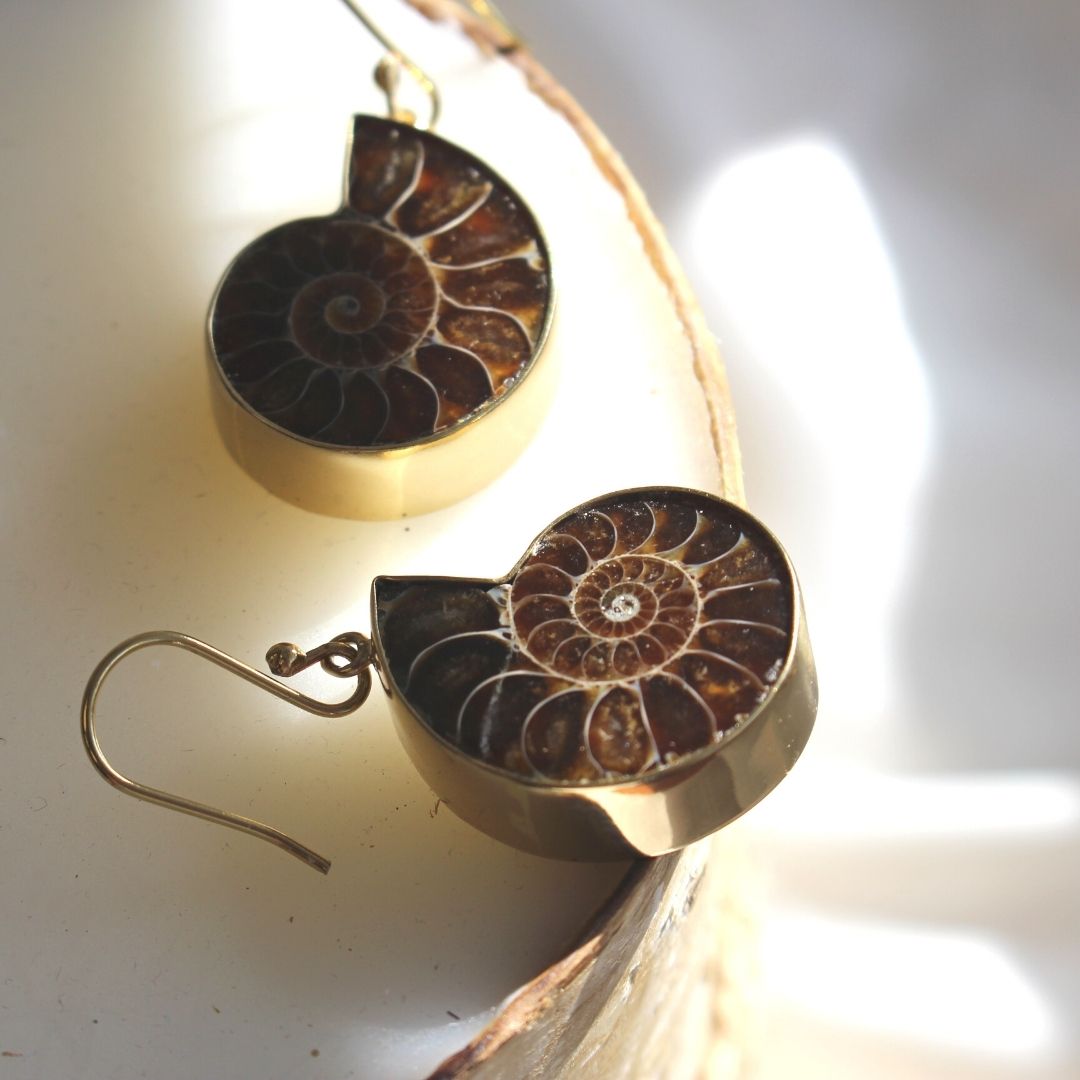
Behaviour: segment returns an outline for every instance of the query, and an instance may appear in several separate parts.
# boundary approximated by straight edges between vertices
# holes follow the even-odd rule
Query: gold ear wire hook
[[[346,633],[308,653],[289,643],[276,644],[267,652],[267,662],[272,671],[287,678],[317,663],[335,677],[359,679],[355,692],[343,702],[327,703],[303,694],[207,644],[188,635],[166,631],[151,631],[128,639],[111,650],[96,667],[87,684],[82,701],[81,726],[84,745],[93,765],[109,784],[128,795],[257,836],[277,846],[324,874],[330,869],[330,861],[277,830],[252,819],[215,808],[133,781],[116,770],[106,759],[95,731],[95,711],[98,694],[107,676],[118,663],[132,653],[151,646],[176,646],[198,655],[300,709],[325,717],[341,717],[360,707],[370,692],[373,655],[370,640],[358,633]]]
[[[441,111],[441,101],[438,89],[433,79],[395,45],[371,20],[353,0],[342,0],[345,4],[379,43],[387,50],[387,55],[380,60],[375,70],[375,81],[385,94],[390,118],[397,121],[415,125],[416,117],[411,111],[398,108],[396,89],[401,70],[405,70],[429,98],[431,112],[424,130],[434,130]]]

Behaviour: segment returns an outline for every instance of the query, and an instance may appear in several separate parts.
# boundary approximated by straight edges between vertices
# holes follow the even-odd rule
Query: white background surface
[[[771,869],[764,959],[770,1006],[762,1077],[1047,1078],[1080,1076],[1080,727],[1076,697],[1080,431],[1080,10],[1073,2],[869,3],[853,0],[643,3],[505,0],[506,13],[618,145],[667,226],[723,345],[734,390],[751,506],[779,530],[801,570],[823,687],[818,730],[791,780],[746,821]]]
[[[745,825],[769,870],[763,956],[770,1017],[760,1074],[766,1077],[1073,1077],[1079,1070],[1080,745],[1072,673],[1076,661],[1080,142],[1076,141],[1080,19],[1072,3],[591,3],[505,1],[506,13],[618,145],[666,223],[723,343],[735,391],[751,504],[784,538],[801,569],[824,688],[819,728],[798,771]],[[185,760],[187,709],[161,721],[159,757],[140,745],[134,704],[124,764],[151,763],[181,785],[225,756],[229,767],[200,794],[212,797],[273,778],[258,809],[339,859],[327,895],[275,853],[115,796],[88,773],[73,738],[74,706],[87,666],[112,640],[150,625],[177,624],[254,659],[271,639],[329,630],[365,602],[354,527],[324,522],[311,560],[313,520],[252,493],[215,446],[200,379],[184,374],[200,354],[198,317],[226,258],[259,229],[335,199],[342,111],[368,104],[369,47],[314,5],[303,29],[282,30],[295,4],[6,4],[0,7],[4,303],[2,416],[5,652],[0,834],[4,866],[0,1046],[27,1056],[0,1060],[0,1076],[106,1075],[120,1045],[133,1075],[192,1075],[178,1056],[205,1053],[228,1076],[254,1044],[286,1075],[347,1075],[340,1062],[415,1051],[414,1065],[435,1055],[446,1008],[478,1016],[493,1002],[471,982],[491,918],[505,942],[514,932],[504,894],[544,879],[551,866],[485,850],[463,829],[467,866],[488,865],[485,906],[461,935],[468,886],[413,837],[430,807],[398,761],[373,774],[358,744],[324,755],[331,728],[257,711],[259,751],[239,721]],[[395,981],[401,951],[440,918],[458,933],[424,994]],[[566,923],[485,968],[501,994],[534,969]],[[252,718],[252,699],[209,676],[199,708]],[[499,571],[522,546],[512,537],[472,549],[475,573]],[[432,569],[428,552],[402,535],[390,541],[397,571]],[[444,130],[483,124],[483,99],[461,91]],[[369,827],[399,856],[346,869]],[[165,656],[176,685],[204,685],[203,670]],[[133,672],[124,694],[147,703],[158,684]],[[215,960],[213,981],[195,993],[178,971],[204,971]],[[266,51],[292,47],[292,60],[265,78]],[[281,145],[295,145],[305,168],[275,166]],[[314,980],[310,957],[332,957],[334,979]],[[424,62],[464,65],[411,43]],[[118,690],[111,730],[125,744]],[[360,794],[346,786],[357,771],[372,781]],[[326,822],[327,789],[343,817]]]

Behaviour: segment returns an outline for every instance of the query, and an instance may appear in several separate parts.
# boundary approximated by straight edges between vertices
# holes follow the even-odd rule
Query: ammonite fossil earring
[[[816,681],[797,580],[777,540],[749,513],[712,495],[680,488],[645,488],[614,493],[575,508],[544,530],[505,579],[377,577],[371,591],[372,636],[347,633],[306,654],[291,644],[275,645],[266,656],[271,672],[288,677],[318,662],[332,675],[359,679],[354,694],[338,705],[319,702],[187,635],[161,632],[140,635],[119,645],[101,661],[87,685],[82,708],[82,733],[87,752],[106,780],[129,794],[259,835],[325,872],[328,861],[268,826],[135,783],[113,770],[103,755],[94,730],[95,701],[102,682],[122,657],[150,645],[174,645],[193,651],[303,709],[329,716],[344,715],[364,703],[374,667],[388,696],[400,739],[423,778],[453,812],[488,835],[529,852],[559,858],[597,860],[659,855],[691,843],[730,822],[766,795],[789,771],[808,739],[816,711]]]
[[[550,387],[538,359],[552,322],[553,298],[548,249],[538,224],[520,196],[483,161],[430,132],[440,108],[434,83],[383,36],[354,4],[345,1],[388,50],[375,73],[389,100],[389,119],[360,114],[353,119],[342,206],[330,216],[291,221],[249,243],[229,267],[209,308],[208,347],[215,413],[223,439],[234,458],[268,490],[308,509],[346,517],[387,518],[428,511],[449,504],[484,486],[509,464],[535,431]],[[402,69],[416,79],[431,98],[428,131],[396,103],[395,84]]]

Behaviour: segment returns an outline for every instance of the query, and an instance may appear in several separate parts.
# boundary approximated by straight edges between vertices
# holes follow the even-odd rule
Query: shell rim
[[[679,758],[667,767],[662,766],[632,777],[613,777],[582,781],[544,780],[503,769],[470,755],[433,729],[418,713],[398,687],[387,662],[376,611],[376,587],[378,582],[408,581],[412,583],[445,582],[448,577],[435,575],[378,575],[373,579],[370,592],[371,637],[375,649],[377,673],[385,691],[404,706],[425,732],[467,764],[528,787],[550,792],[571,792],[580,790],[633,788],[656,778],[670,778],[692,770],[732,743],[755,724],[774,699],[796,663],[803,626],[803,611],[801,587],[789,555],[771,529],[738,503],[702,489],[671,485],[619,489],[587,500],[558,516],[536,534],[509,572],[499,579],[459,578],[455,580],[493,586],[509,584],[540,539],[561,522],[599,503],[613,498],[658,495],[692,496],[720,503],[749,518],[775,548],[789,576],[792,590],[792,610],[789,645],[782,666],[764,698],[731,733]]]
[[[381,122],[389,127],[443,143],[479,165],[514,196],[527,213],[533,224],[537,243],[546,261],[549,281],[548,296],[539,330],[530,356],[505,392],[489,398],[474,411],[447,428],[409,441],[391,445],[351,447],[299,435],[276,423],[250,405],[239,393],[225,374],[213,342],[213,320],[221,291],[237,263],[263,237],[284,226],[312,221],[328,221],[340,217],[348,208],[347,190],[337,209],[330,214],[295,218],[270,227],[245,244],[230,260],[214,288],[205,320],[205,339],[207,354],[216,377],[234,402],[251,416],[287,439],[318,449],[349,455],[391,458],[414,452],[426,446],[451,439],[463,433],[510,397],[526,380],[540,361],[548,342],[557,307],[557,288],[552,267],[551,250],[547,237],[531,206],[501,174],[476,155],[457,144],[434,133],[382,117],[365,114],[354,114],[346,144],[346,168],[344,182],[348,184],[348,166],[353,144],[353,127],[358,116]]]

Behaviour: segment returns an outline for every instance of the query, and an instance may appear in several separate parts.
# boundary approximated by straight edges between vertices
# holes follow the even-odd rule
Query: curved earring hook
[[[397,108],[396,87],[401,70],[405,71],[429,98],[430,114],[424,130],[434,130],[441,111],[441,98],[434,80],[403,52],[375,25],[354,0],[342,0],[345,4],[370,33],[388,52],[379,62],[375,71],[375,80],[386,96],[390,119],[415,125],[416,118],[411,112]]]
[[[267,653],[267,663],[276,674],[289,677],[316,663],[335,677],[358,679],[357,689],[347,700],[334,703],[323,702],[303,694],[203,642],[188,635],[167,631],[152,631],[134,636],[116,646],[99,662],[88,682],[82,699],[81,726],[84,745],[93,765],[109,784],[128,795],[257,836],[277,846],[324,874],[330,869],[330,861],[276,829],[249,818],[214,808],[134,781],[117,771],[106,759],[95,731],[95,713],[98,694],[107,676],[127,655],[152,646],[176,646],[198,655],[300,709],[325,717],[340,717],[357,709],[367,698],[371,685],[370,665],[374,657],[369,639],[358,633],[346,633],[308,653],[286,642],[273,646]]]

